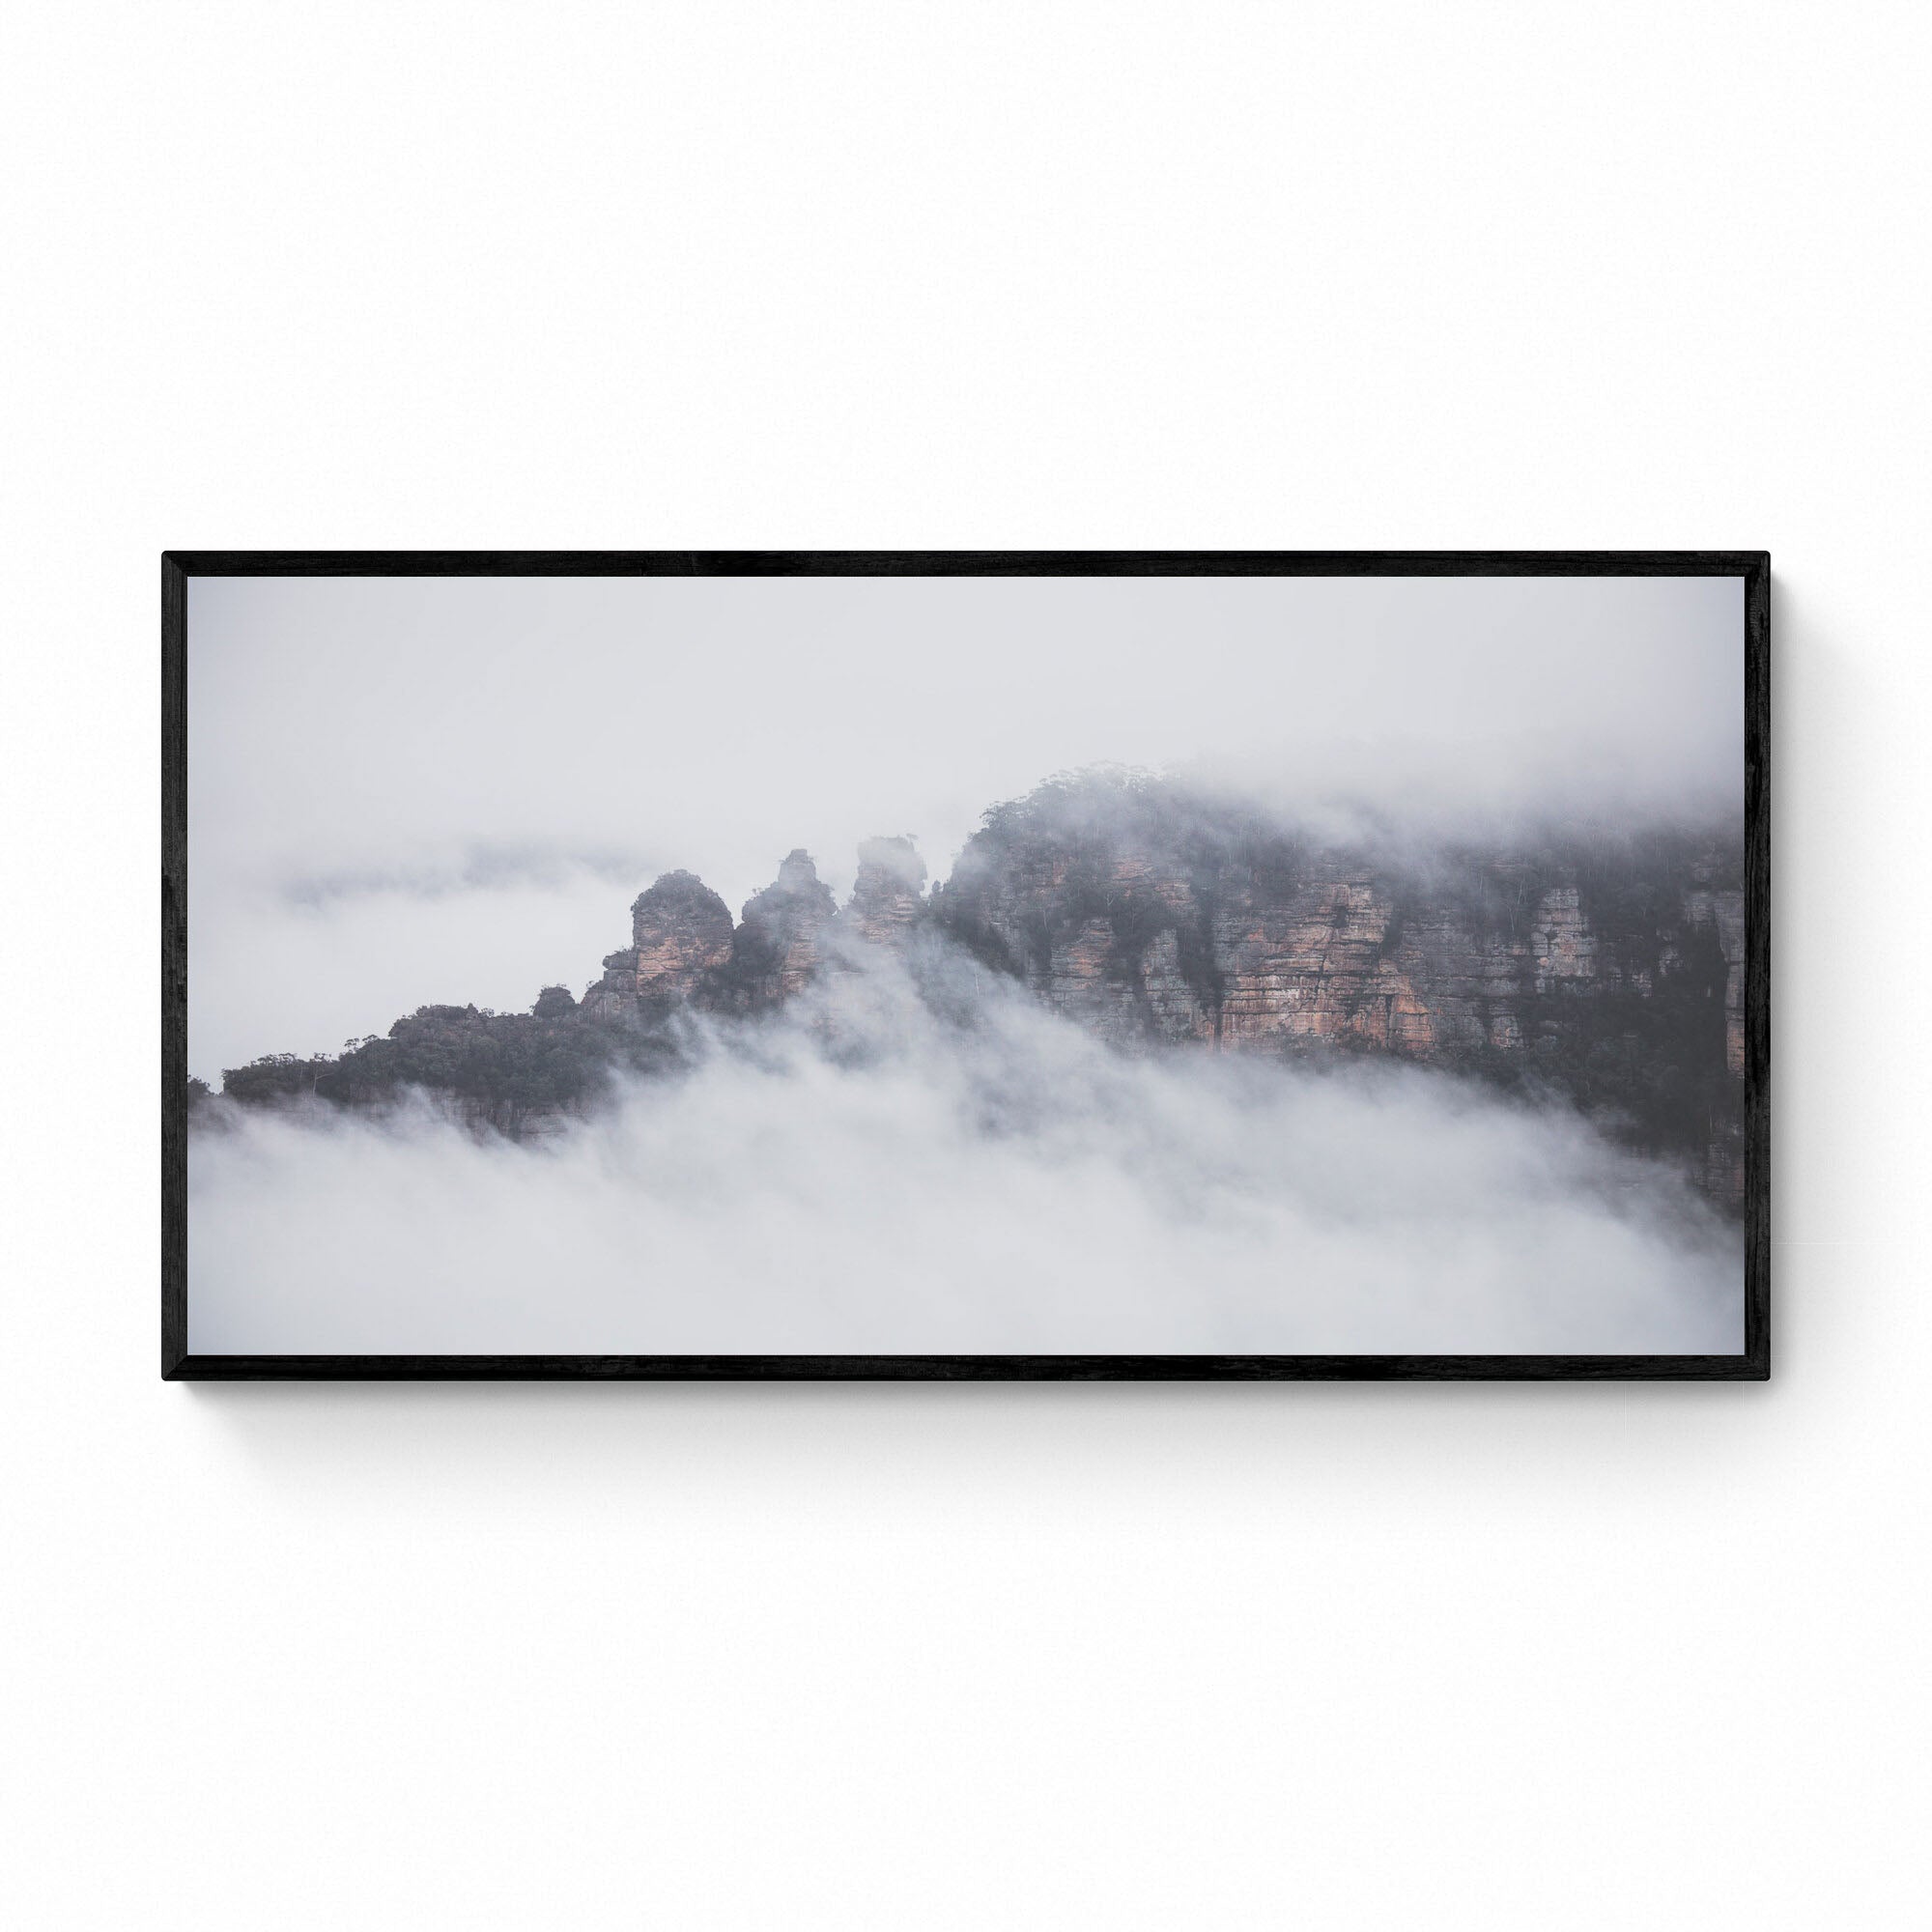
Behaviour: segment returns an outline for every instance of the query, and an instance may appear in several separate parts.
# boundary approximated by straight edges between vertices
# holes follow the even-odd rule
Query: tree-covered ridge
[[[1698,826],[1581,822],[1536,825],[1480,841],[1433,838],[1370,819],[1317,837],[1252,805],[1139,772],[1068,774],[990,811],[931,903],[932,919],[989,966],[1015,975],[1116,1036],[1181,1036],[1224,1044],[1224,1027],[1247,1021],[1244,1048],[1292,1055],[1398,1052],[1524,1094],[1564,1095],[1618,1138],[1645,1151],[1716,1163],[1729,1195],[1744,1117],[1741,1062],[1744,851],[1742,821]],[[1397,1003],[1415,1008],[1406,1037],[1391,1025]]]
[[[633,944],[608,954],[581,1003],[563,986],[544,987],[528,1013],[430,1005],[331,1056],[272,1056],[223,1073],[223,1097],[248,1106],[305,1099],[370,1106],[416,1087],[455,1097],[470,1117],[503,1126],[593,1105],[616,1070],[662,1071],[686,1051],[678,1014],[691,1010],[737,1021],[778,1011],[820,977],[891,951],[921,974],[953,945],[1082,1025],[1131,1052],[1191,1047],[1292,1058],[1384,1054],[1454,1070],[1525,1095],[1565,1097],[1633,1148],[1688,1161],[1722,1200],[1742,1191],[1743,827],[1548,825],[1473,842],[1406,837],[1374,822],[1314,834],[1252,805],[1142,774],[1114,770],[1062,777],[987,811],[946,880],[923,892],[924,867],[909,838],[867,841],[851,900],[841,910],[802,850],[732,919],[724,901],[690,871],[668,872],[633,902]]]
[[[428,1005],[394,1022],[386,1035],[348,1040],[339,1055],[271,1055],[222,1073],[222,1095],[247,1106],[309,1097],[357,1107],[386,1100],[411,1088],[431,1089],[516,1116],[528,1111],[577,1108],[597,1095],[616,1069],[659,1071],[673,1055],[662,1034],[603,1024],[584,1014],[566,987],[549,986],[527,1013],[500,1013],[474,1006]]]

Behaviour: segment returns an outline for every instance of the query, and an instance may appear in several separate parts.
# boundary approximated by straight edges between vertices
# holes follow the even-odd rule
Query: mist
[[[772,879],[783,853],[803,845],[842,898],[863,838],[910,832],[939,878],[987,810],[1059,771],[1107,762],[1170,772],[1312,824],[1397,826],[1407,839],[1484,835],[1514,819],[1596,813],[1628,823],[1741,810],[1743,772],[1741,579],[925,579],[193,580],[189,591],[189,1062],[205,1080],[268,1051],[325,1052],[429,1000],[525,1008],[547,980],[582,987],[605,952],[628,941],[627,901],[663,870],[692,868],[736,908]]]
[[[189,1342],[195,1352],[1735,1352],[1742,1347],[1741,1237],[1671,1170],[1622,1154],[1569,1110],[1522,1105],[1452,1076],[1381,1063],[1315,1067],[1188,1051],[1123,1055],[945,948],[918,970],[882,952],[830,974],[781,1015],[756,1022],[685,1022],[683,1074],[621,1084],[609,1106],[538,1146],[475,1135],[424,1096],[383,1114],[220,1112],[190,1144]]]

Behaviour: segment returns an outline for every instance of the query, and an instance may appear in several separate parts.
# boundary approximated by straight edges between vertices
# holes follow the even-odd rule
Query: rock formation
[[[733,951],[734,923],[724,901],[689,871],[677,870],[661,876],[633,905],[633,943],[636,952],[636,992],[645,998],[688,998],[706,974],[727,963]]]
[[[753,1009],[788,1000],[804,989],[822,963],[822,933],[835,918],[836,902],[830,888],[819,880],[812,859],[803,849],[794,849],[781,864],[776,881],[747,901],[735,939],[732,964],[736,1001],[724,1002]]]
[[[1089,788],[1049,789],[990,815],[934,898],[933,917],[989,962],[1025,980],[1045,1002],[1124,1047],[1175,1040],[1276,1056],[1368,1052],[1474,1072],[1506,1085],[1562,1090],[1634,1146],[1691,1157],[1712,1194],[1742,1200],[1744,915],[1741,840],[1678,833],[1545,835],[1521,846],[1406,853],[1395,845],[1325,850],[1231,810],[1157,790],[1123,793],[1102,811]]]
[[[283,1056],[241,1070],[226,1094],[366,1095],[399,1080],[446,1085],[489,1107],[504,1093],[520,1106],[570,1105],[606,1056],[645,1067],[673,1052],[660,1023],[680,1009],[748,1017],[783,1007],[815,979],[883,948],[904,954],[949,940],[1124,1051],[1177,1046],[1288,1057],[1369,1054],[1443,1066],[1529,1092],[1564,1094],[1632,1147],[1685,1162],[1717,1200],[1742,1202],[1745,933],[1741,836],[1652,830],[1632,836],[1586,829],[1501,845],[1407,850],[1388,840],[1319,846],[1252,813],[1158,785],[1087,780],[1058,782],[989,813],[945,882],[924,893],[925,866],[908,838],[878,838],[861,846],[855,892],[840,910],[805,851],[794,850],[734,925],[724,901],[689,871],[665,873],[634,902],[632,946],[610,955],[580,1006],[548,987],[529,1016],[433,1007],[323,1068]]]
[[[603,977],[587,988],[582,1005],[593,1015],[609,1018],[634,1015],[639,1010],[660,1012],[692,998],[732,958],[736,929],[726,903],[694,874],[681,868],[662,875],[633,903],[633,945],[605,956]]]
[[[638,898],[633,907],[633,946],[605,957],[603,977],[586,989],[583,1009],[601,1019],[654,1018],[686,1005],[709,1011],[746,1013],[776,1007],[799,993],[822,964],[824,933],[834,922],[837,902],[806,851],[795,848],[781,864],[776,881],[746,901],[741,923],[734,925],[724,901],[689,871],[665,873]]]
[[[901,837],[869,838],[859,846],[859,863],[852,897],[839,917],[839,929],[864,943],[902,948],[926,908],[922,895],[927,870],[911,838]]]

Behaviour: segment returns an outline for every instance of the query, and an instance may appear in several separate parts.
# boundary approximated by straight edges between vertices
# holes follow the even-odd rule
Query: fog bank
[[[1570,1112],[1530,1110],[1449,1076],[1375,1063],[1326,1071],[1187,1052],[1130,1058],[955,960],[936,1015],[894,958],[830,980],[772,1023],[694,1027],[687,1075],[624,1087],[614,1107],[539,1148],[475,1138],[427,1101],[383,1117],[242,1115],[191,1138],[189,1346],[198,1352],[1735,1352],[1742,1345],[1742,1239],[1672,1172],[1621,1155]]]

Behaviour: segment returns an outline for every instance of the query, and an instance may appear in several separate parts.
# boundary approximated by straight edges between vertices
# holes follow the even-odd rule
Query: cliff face
[[[1564,1090],[1632,1146],[1691,1159],[1712,1194],[1733,1205],[1743,1199],[1744,913],[1741,838],[1655,832],[1634,838],[1585,831],[1509,847],[1446,848],[1409,857],[1395,849],[1322,849],[1227,809],[1160,793],[1124,794],[1100,810],[1091,794],[1048,791],[991,815],[934,899],[932,915],[989,961],[1023,978],[1046,1003],[1125,1046],[1161,1039],[1286,1056],[1365,1052],[1465,1070],[1508,1086]]]
[[[1173,856],[1130,848],[1069,856],[1050,851],[974,855],[944,894],[940,917],[966,934],[997,942],[997,961],[1027,980],[1045,1000],[1125,1043],[1144,1037],[1210,1041],[1229,1049],[1357,1045],[1430,1063],[1464,1050],[1525,1051],[1527,1021],[1548,1027],[1563,997],[1629,993],[1643,999],[1694,974],[1700,997],[1712,997],[1728,1068],[1743,1073],[1743,888],[1712,883],[1727,869],[1719,855],[1675,856],[1649,884],[1657,903],[1640,924],[1605,932],[1578,876],[1590,853],[1532,861],[1507,853],[1463,853],[1432,883],[1358,856],[1310,852],[1286,865],[1226,864],[1192,872]]]
[[[1069,1018],[1129,1051],[1168,1044],[1283,1057],[1382,1055],[1470,1073],[1506,1087],[1565,1094],[1631,1147],[1685,1161],[1714,1197],[1736,1206],[1743,1194],[1744,928],[1741,840],[1678,833],[1548,835],[1521,845],[1429,849],[1318,846],[1238,810],[1161,789],[1088,785],[1055,786],[990,814],[946,882],[923,895],[924,866],[907,838],[867,841],[851,901],[838,912],[807,855],[795,851],[733,930],[722,903],[688,874],[668,874],[637,901],[634,951],[614,956],[585,1001],[590,1011],[649,1016],[681,1002],[711,1012],[754,1013],[789,1000],[815,975],[871,946],[906,950],[923,930],[948,935]]]
[[[851,899],[839,909],[807,853],[795,849],[734,924],[724,901],[688,871],[666,873],[635,901],[631,946],[610,955],[579,1007],[563,988],[547,988],[530,1015],[429,1007],[334,1062],[264,1061],[224,1078],[224,1093],[244,1099],[300,1094],[363,1101],[407,1083],[445,1087],[488,1118],[537,1119],[586,1100],[612,1063],[646,1070],[677,1053],[665,1022],[681,1009],[746,1017],[781,1008],[813,981],[881,947],[918,957],[930,937],[952,940],[1070,1019],[1130,1052],[1177,1047],[1287,1057],[1386,1056],[1461,1071],[1510,1089],[1566,1095],[1627,1145],[1690,1166],[1711,1196],[1735,1208],[1743,1199],[1744,921],[1741,835],[1556,833],[1515,844],[1408,851],[1389,844],[1320,845],[1243,811],[1157,785],[1061,782],[989,813],[946,882],[924,892],[925,866],[908,838],[867,840]]]
[[[774,883],[753,895],[743,908],[742,923],[735,925],[724,901],[689,871],[667,873],[638,897],[633,907],[633,946],[606,957],[604,976],[587,989],[583,1007],[594,1017],[610,1019],[662,1018],[682,1004],[719,1012],[753,1012],[781,1004],[802,990],[821,965],[826,929],[834,923],[836,902],[806,851],[794,849],[782,863]]]
[[[838,918],[839,934],[863,944],[881,945],[902,950],[926,911],[923,895],[927,869],[910,838],[874,838],[860,844],[854,893]]]
[[[821,965],[823,935],[836,915],[833,892],[818,879],[813,862],[803,849],[794,849],[781,864],[777,880],[746,902],[736,946],[737,978],[743,993],[742,1004],[751,1008],[782,1002],[800,993]]]

